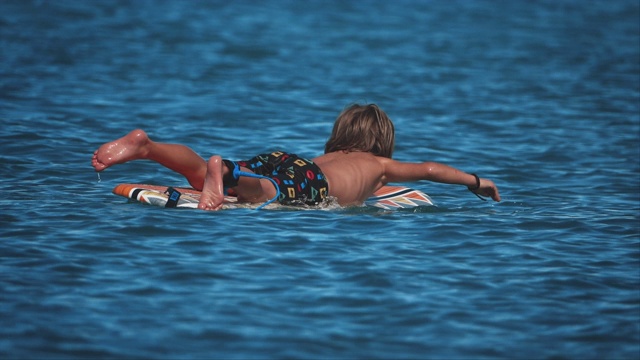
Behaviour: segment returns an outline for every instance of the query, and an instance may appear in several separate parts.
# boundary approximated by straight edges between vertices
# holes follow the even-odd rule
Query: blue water
[[[442,358],[637,359],[640,355],[640,8],[638,0],[605,1],[270,1],[265,3],[200,1],[50,1],[3,0],[0,5],[0,358],[184,358]],[[320,154],[337,113],[352,102],[376,102],[388,113],[397,127],[396,160],[442,162],[493,179],[501,189],[502,203],[481,202],[462,187],[421,182],[409,185],[429,193],[439,207],[397,212],[356,209],[328,211],[257,211],[242,209],[213,213],[188,210],[167,210],[131,203],[110,193],[121,182],[185,185],[184,179],[153,163],[141,161],[109,168],[98,177],[89,165],[93,149],[140,126],[156,140],[187,144],[204,157],[216,154],[237,159],[280,147],[310,157]]]

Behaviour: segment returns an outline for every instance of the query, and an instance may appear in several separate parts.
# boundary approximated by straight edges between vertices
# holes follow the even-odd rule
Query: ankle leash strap
[[[239,177],[242,176],[260,179],[266,179],[270,181],[274,186],[276,191],[276,195],[272,198],[263,204],[257,207],[256,210],[259,210],[270,204],[280,197],[280,190],[278,184],[274,179],[264,176],[252,173],[246,172],[240,170],[240,166],[235,162],[228,160],[223,160],[223,164],[230,170],[230,174],[229,174],[223,178],[223,182],[225,186],[230,187],[234,187],[238,185]]]

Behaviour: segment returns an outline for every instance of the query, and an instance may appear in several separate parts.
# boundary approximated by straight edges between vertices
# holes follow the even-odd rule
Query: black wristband
[[[480,178],[475,174],[470,174],[474,176],[476,180],[476,184],[475,188],[468,187],[469,192],[470,191],[480,199],[484,201],[486,201],[486,199],[477,194],[475,191],[479,190],[480,186]]]
[[[476,186],[473,188],[469,186],[468,187],[469,190],[471,191],[475,191],[479,189],[480,187],[480,179],[477,175],[472,173],[473,174],[469,174],[474,176],[476,180]]]

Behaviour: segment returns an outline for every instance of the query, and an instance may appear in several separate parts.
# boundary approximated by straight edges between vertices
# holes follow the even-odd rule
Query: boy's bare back
[[[354,152],[338,151],[322,155],[312,160],[319,166],[328,181],[329,187],[329,195],[338,199],[340,204],[344,206],[360,204],[378,189],[388,183],[384,177],[384,167],[382,159],[366,152]]]

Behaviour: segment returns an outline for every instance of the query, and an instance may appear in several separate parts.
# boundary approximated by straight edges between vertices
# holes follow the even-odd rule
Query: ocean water
[[[337,358],[372,359],[428,358],[639,359],[640,350],[640,6],[637,0],[606,1],[268,1],[47,1],[5,0],[0,3],[0,357],[6,359],[152,358],[157,359]],[[154,163],[142,161],[115,166],[97,176],[90,166],[91,153],[101,144],[141,127],[157,140],[188,145],[205,158],[217,154],[236,159],[279,148],[311,157],[321,153],[337,113],[353,102],[376,102],[393,118],[397,131],[395,159],[407,161],[439,161],[496,181],[504,201],[481,202],[463,187],[422,182],[406,184],[430,194],[438,207],[392,212],[356,208],[327,211],[257,211],[242,209],[215,213],[190,210],[166,210],[129,202],[110,193],[115,184],[126,182],[185,185],[185,180]]]

